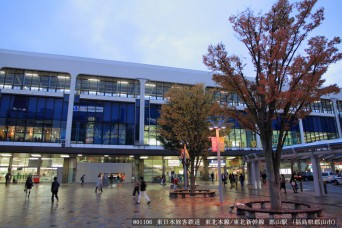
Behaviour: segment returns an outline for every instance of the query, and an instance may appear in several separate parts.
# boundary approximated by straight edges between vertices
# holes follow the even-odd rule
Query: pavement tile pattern
[[[243,187],[228,184],[223,190],[224,202],[220,205],[218,191],[215,197],[205,197],[201,196],[181,198],[169,198],[170,185],[163,186],[156,183],[147,183],[147,193],[152,203],[148,205],[143,197],[140,205],[136,205],[137,198],[132,197],[133,183],[118,183],[104,188],[102,193],[95,193],[95,183],[87,183],[82,186],[80,183],[62,184],[59,191],[59,202],[51,202],[50,184],[46,183],[34,184],[30,197],[25,196],[24,183],[4,185],[0,183],[0,227],[8,228],[27,227],[37,228],[56,227],[94,227],[98,228],[111,227],[153,227],[145,225],[139,226],[132,225],[133,219],[166,219],[197,218],[208,219],[215,218],[226,219],[243,218],[236,214],[236,210],[229,214],[229,207],[233,205],[235,200],[248,199],[268,199],[268,187],[263,185],[261,190],[255,190],[247,185]],[[313,192],[305,192],[293,193],[288,185],[287,194],[281,193],[284,199],[320,205],[323,209],[323,217],[337,219],[337,227],[342,227],[342,197],[337,194],[328,194],[322,197],[316,197]],[[217,190],[217,182],[198,181],[200,188],[212,189]],[[226,225],[208,226],[203,227],[233,227]],[[170,225],[164,227],[179,227]],[[264,227],[262,226],[250,226],[254,227]]]

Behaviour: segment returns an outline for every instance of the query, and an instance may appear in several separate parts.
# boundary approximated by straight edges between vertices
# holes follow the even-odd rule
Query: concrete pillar
[[[144,124],[145,116],[145,84],[147,80],[148,79],[140,79],[142,78],[138,79],[140,83],[140,104],[139,121],[139,145],[144,145],[144,128],[145,122]]]
[[[68,161],[69,164],[68,169],[68,183],[73,183],[75,182],[76,168],[76,162],[77,162],[76,158],[69,158]]]
[[[299,119],[299,126],[300,134],[301,144],[305,144],[305,134],[302,120],[303,119]]]
[[[247,184],[249,185],[252,185],[253,181],[252,165],[252,164],[251,162],[247,162],[247,174],[246,178],[247,176],[247,182],[248,180]]]
[[[139,159],[139,169],[138,174],[139,172],[139,177],[137,178],[140,178],[140,176],[144,176],[144,159]]]
[[[301,160],[297,160],[297,168],[298,172],[302,172],[302,166],[301,168],[302,163]]]
[[[336,168],[334,162],[332,162],[334,161],[330,162],[331,170],[334,174],[336,170]]]
[[[334,112],[336,124],[338,132],[338,137],[341,138],[342,138],[342,133],[340,121],[339,116],[339,112],[337,106],[337,100],[336,98],[332,98],[331,100],[333,105]]]
[[[252,174],[253,176],[252,181],[252,185],[253,189],[261,189],[260,174],[259,162],[257,161],[253,161],[252,164]]]
[[[323,196],[323,184],[322,179],[320,166],[320,162],[317,156],[318,155],[312,155],[311,158],[313,172],[314,180],[315,195],[319,197]]]
[[[262,143],[261,142],[260,135],[256,134],[256,136],[257,148],[262,148]]]
[[[9,173],[12,175],[12,173],[10,172],[12,172],[13,158],[13,153],[12,156],[9,157],[9,161],[8,172]]]
[[[203,180],[205,181],[209,181],[209,161],[208,159],[204,159],[203,162]]]
[[[70,147],[71,142],[71,138],[72,124],[74,107],[75,93],[76,84],[77,74],[75,73],[76,74],[71,74],[70,85],[70,91],[68,103],[67,121],[66,126],[65,141],[65,145],[66,147]]]
[[[165,174],[166,167],[165,162],[166,164],[166,159],[165,161],[164,157],[162,157],[162,174]]]

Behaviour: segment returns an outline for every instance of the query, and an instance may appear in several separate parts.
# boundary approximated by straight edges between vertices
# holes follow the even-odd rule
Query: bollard
[[[327,192],[327,188],[326,181],[323,182],[324,190],[325,194],[329,194]]]
[[[300,188],[301,192],[303,192],[303,188],[302,181],[300,181]]]

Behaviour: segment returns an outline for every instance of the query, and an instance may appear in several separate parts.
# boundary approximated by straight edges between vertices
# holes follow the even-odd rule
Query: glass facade
[[[71,139],[72,143],[87,144],[98,144],[121,145],[134,145],[135,113],[135,107],[134,103],[109,102],[105,101],[83,100],[74,106],[72,130]]]
[[[305,135],[305,142],[308,143],[317,141],[324,140],[336,139],[338,136],[335,119],[331,117],[330,117],[309,116],[304,119],[303,120],[303,124]]]
[[[62,93],[70,93],[70,77],[68,74],[55,72],[37,71],[17,69],[5,68],[0,70],[0,89],[28,90],[33,91],[55,92]]]
[[[31,175],[34,177],[39,177],[39,182],[52,182],[54,177],[57,176],[57,168],[62,167],[64,162],[63,158],[57,157],[52,157],[49,155],[38,155],[41,157],[30,157],[29,154],[13,154],[13,156],[3,156],[0,153],[0,182],[5,182],[5,176],[8,171],[7,167],[11,162],[11,172],[12,178],[11,180],[15,179],[18,183],[25,183],[27,176]]]
[[[138,80],[127,79],[108,77],[99,76],[85,75],[78,75],[76,83],[76,91],[78,94],[82,94],[102,96],[120,97],[133,98],[138,98],[140,95],[140,85]]]
[[[166,92],[167,93],[170,88],[177,86],[181,87],[184,86],[189,86],[187,85],[183,85],[171,83],[164,82],[148,81],[145,85],[145,99],[150,100],[163,100],[168,99],[164,96]]]
[[[16,95],[2,94],[0,101],[0,141],[38,142],[53,143],[58,143],[64,135],[65,137],[68,102],[61,98]]]
[[[215,91],[214,94],[215,100],[216,100],[220,102],[220,104],[230,106],[238,106],[243,107],[247,106],[245,104],[236,93],[229,93],[225,91]],[[206,88],[209,89],[214,89],[216,88],[208,87]]]
[[[148,101],[148,105],[149,106],[145,107],[145,118],[144,137],[144,144],[157,146],[161,145],[159,141],[157,140],[158,132],[158,127],[157,120],[160,116],[160,113],[161,105],[151,104]]]
[[[334,113],[332,102],[331,100],[324,99],[320,99],[322,100],[315,102],[311,104],[310,105],[311,111],[315,113]]]

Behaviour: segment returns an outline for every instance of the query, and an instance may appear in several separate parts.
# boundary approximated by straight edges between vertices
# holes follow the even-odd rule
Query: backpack
[[[146,189],[146,182],[145,181],[141,181],[140,188],[141,191],[145,191]]]
[[[27,183],[27,188],[31,188],[33,185],[32,179],[31,181],[30,179]]]

